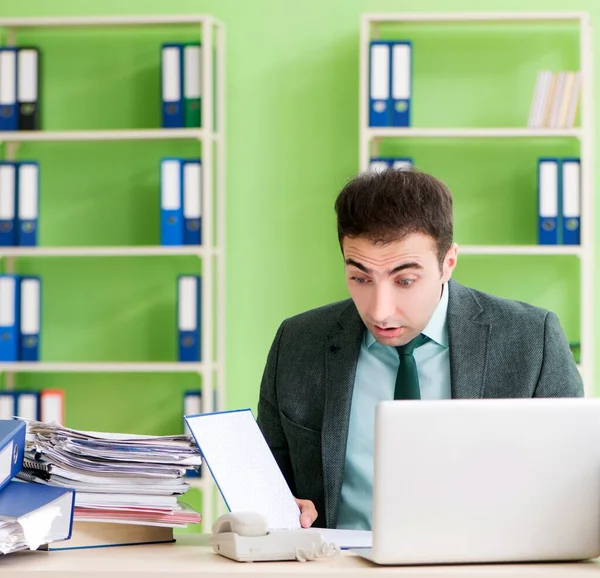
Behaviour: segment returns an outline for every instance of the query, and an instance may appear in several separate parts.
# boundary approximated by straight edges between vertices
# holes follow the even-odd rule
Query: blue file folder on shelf
[[[194,160],[185,160],[183,164],[183,193],[184,245],[201,245],[202,216],[201,203],[201,162],[198,158]]]
[[[411,124],[412,60],[412,42],[403,41],[392,43],[391,63],[391,74],[392,126],[409,127]]]
[[[4,419],[0,421],[0,490],[6,487],[10,480],[17,475],[23,466],[23,461],[26,437],[26,425],[25,421],[17,419]]]
[[[369,125],[372,127],[381,127],[392,125],[391,107],[391,44],[386,41],[372,41],[370,45],[369,97]]]
[[[18,361],[19,349],[19,338],[20,316],[19,281],[18,276],[12,275],[0,275],[0,362],[11,362]]]
[[[0,47],[0,131],[9,131],[18,130],[17,82],[17,48],[13,47]]]
[[[34,362],[39,361],[40,353],[41,298],[41,281],[40,277],[30,276],[22,276],[20,280],[20,340],[19,361]]]
[[[16,218],[17,190],[17,171],[16,164],[11,162],[0,162],[0,246],[14,246],[16,242],[15,222]]]
[[[71,489],[13,480],[0,493],[0,518],[4,521],[14,521],[20,524],[22,537],[30,549],[44,549],[48,544],[68,540],[72,535],[75,498],[75,492]]]
[[[538,161],[538,241],[540,245],[554,245],[559,243],[559,230],[558,213],[560,202],[560,195],[559,162],[558,158],[540,158]]]
[[[581,192],[580,158],[565,158],[562,162],[561,172],[562,194],[562,212],[561,216],[562,226],[562,243],[565,245],[580,245]]]
[[[184,128],[183,76],[183,45],[175,43],[168,43],[162,45],[162,62],[161,69],[162,91],[162,124],[163,128]]]
[[[183,196],[182,192],[183,170],[183,160],[178,158],[165,158],[161,160],[161,189],[160,193],[161,201],[161,245],[183,245],[184,236],[183,231]]]
[[[37,241],[39,194],[39,167],[37,162],[28,161],[18,163],[17,191],[18,203],[18,217],[17,240],[18,245],[23,246],[37,246]]]
[[[184,362],[199,362],[201,358],[201,334],[200,330],[201,308],[201,277],[192,275],[182,275],[178,277],[178,347],[179,361]]]
[[[15,397],[16,415],[20,418],[39,421],[40,419],[40,407],[41,399],[39,391],[29,390],[20,390],[14,392]]]

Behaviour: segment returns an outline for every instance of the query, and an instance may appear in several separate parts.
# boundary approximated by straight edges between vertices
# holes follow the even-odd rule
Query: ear
[[[455,244],[453,244],[448,251],[445,256],[442,268],[442,282],[445,283],[451,278],[453,270],[456,267],[458,255],[458,246]]]

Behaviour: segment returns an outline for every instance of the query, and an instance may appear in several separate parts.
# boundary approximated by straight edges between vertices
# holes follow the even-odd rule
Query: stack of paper
[[[186,469],[199,466],[201,461],[200,451],[188,435],[166,436],[149,436],[78,431],[57,424],[27,420],[27,446],[23,469],[17,477],[32,482],[76,489],[74,520],[165,526],[173,528],[185,527],[190,523],[200,523],[201,516],[186,505],[179,502],[177,496],[185,493],[190,486],[185,479]]]

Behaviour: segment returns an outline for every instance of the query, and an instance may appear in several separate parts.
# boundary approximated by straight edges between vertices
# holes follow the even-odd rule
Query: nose
[[[391,289],[386,284],[382,284],[375,287],[375,289],[372,293],[372,299],[370,305],[370,315],[373,321],[378,325],[382,327],[386,327],[387,320],[393,318],[395,311],[395,303]]]

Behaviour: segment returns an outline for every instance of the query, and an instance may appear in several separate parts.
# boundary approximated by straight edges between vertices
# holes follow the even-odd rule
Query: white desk
[[[307,575],[313,578],[392,576],[411,578],[571,578],[600,577],[600,561],[553,564],[540,564],[398,567],[378,567],[347,551],[333,558],[302,563],[296,562],[238,563],[214,554],[208,545],[208,536],[183,535],[175,544],[105,548],[81,550],[45,552],[22,552],[0,557],[0,578],[63,578],[77,575],[89,578],[106,578],[107,574],[117,574],[126,578],[143,577],[157,578],[162,577],[176,578],[182,575],[192,575],[215,578],[233,575],[277,577],[285,577],[291,575]]]

